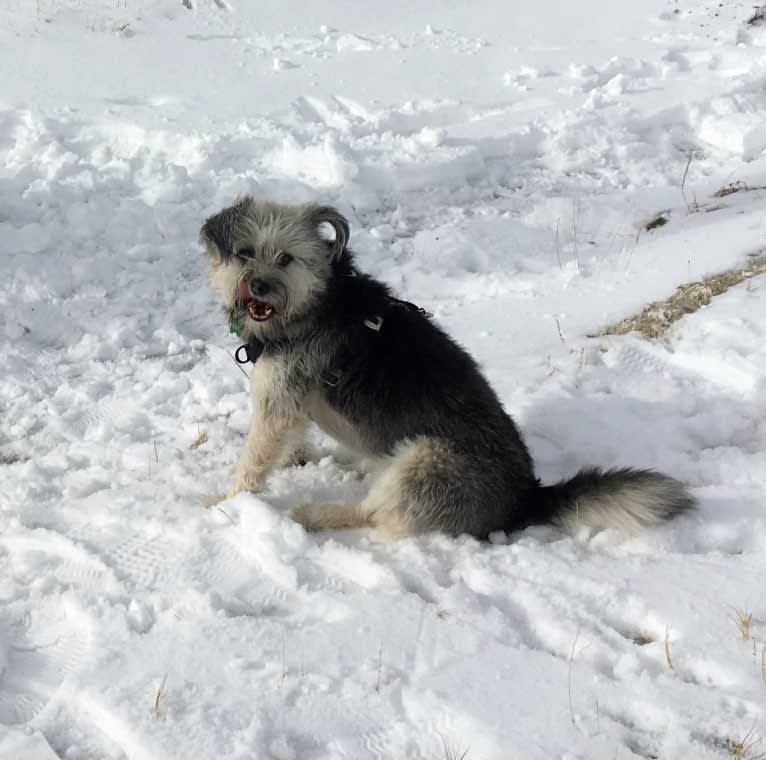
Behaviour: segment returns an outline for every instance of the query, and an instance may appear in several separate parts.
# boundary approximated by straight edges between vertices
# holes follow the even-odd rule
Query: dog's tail
[[[571,479],[547,486],[541,486],[531,491],[529,524],[552,523],[570,532],[581,526],[602,529],[613,528],[629,534],[637,533],[649,527],[659,524],[694,508],[696,502],[683,483],[666,475],[650,470],[619,468],[604,471],[598,468],[588,468],[580,471]]]

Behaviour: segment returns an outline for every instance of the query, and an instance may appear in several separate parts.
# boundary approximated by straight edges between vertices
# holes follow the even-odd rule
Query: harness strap
[[[415,311],[428,318],[433,316],[424,309],[411,302],[388,296],[387,299],[390,305],[403,307]],[[364,320],[363,325],[374,332],[378,333],[382,329],[384,318],[380,313]]]
[[[255,363],[264,351],[266,343],[252,336],[248,343],[240,345],[233,354],[238,364]],[[432,316],[429,312],[413,303],[389,296],[387,300],[391,305],[403,307],[416,311],[428,318]],[[384,320],[383,315],[377,314],[363,320],[363,325],[375,333],[379,333],[382,329]],[[322,382],[328,387],[334,387],[338,385],[343,373],[338,370],[329,370],[322,378]],[[232,323],[231,332],[239,333],[239,324]]]

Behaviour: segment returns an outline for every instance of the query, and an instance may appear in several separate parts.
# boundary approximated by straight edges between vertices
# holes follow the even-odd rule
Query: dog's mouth
[[[255,321],[262,322],[269,320],[275,313],[274,306],[267,302],[254,297],[251,293],[247,282],[241,281],[238,288],[239,307],[247,312],[251,319]]]
[[[255,299],[251,299],[245,304],[249,317],[255,321],[266,321],[271,318],[274,313],[274,307],[266,302]]]

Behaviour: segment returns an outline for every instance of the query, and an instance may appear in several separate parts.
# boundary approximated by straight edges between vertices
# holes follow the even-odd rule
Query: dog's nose
[[[258,278],[252,278],[249,283],[250,291],[253,296],[264,296],[268,294],[271,289],[270,283]]]

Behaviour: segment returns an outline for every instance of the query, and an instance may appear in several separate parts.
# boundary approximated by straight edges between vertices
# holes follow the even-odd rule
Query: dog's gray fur
[[[615,527],[631,533],[691,508],[695,500],[680,482],[660,473],[642,470],[584,470],[568,481],[543,488],[536,479],[530,455],[515,426],[471,357],[417,308],[393,298],[385,286],[358,270],[348,249],[349,225],[335,209],[312,204],[286,205],[246,197],[207,220],[201,230],[210,280],[229,312],[229,319],[240,324],[244,341],[259,340],[265,347],[251,374],[253,415],[249,434],[227,496],[263,489],[268,475],[299,444],[310,421],[363,457],[375,460],[378,471],[369,492],[361,502],[342,505],[308,504],[296,509],[293,516],[308,529],[375,526],[396,537],[434,530],[486,537],[492,532],[548,522],[571,528],[580,524],[600,528]],[[241,297],[243,280],[262,290],[263,297]],[[326,223],[334,229],[334,240],[326,241],[319,232]],[[256,320],[267,306],[272,317]]]

